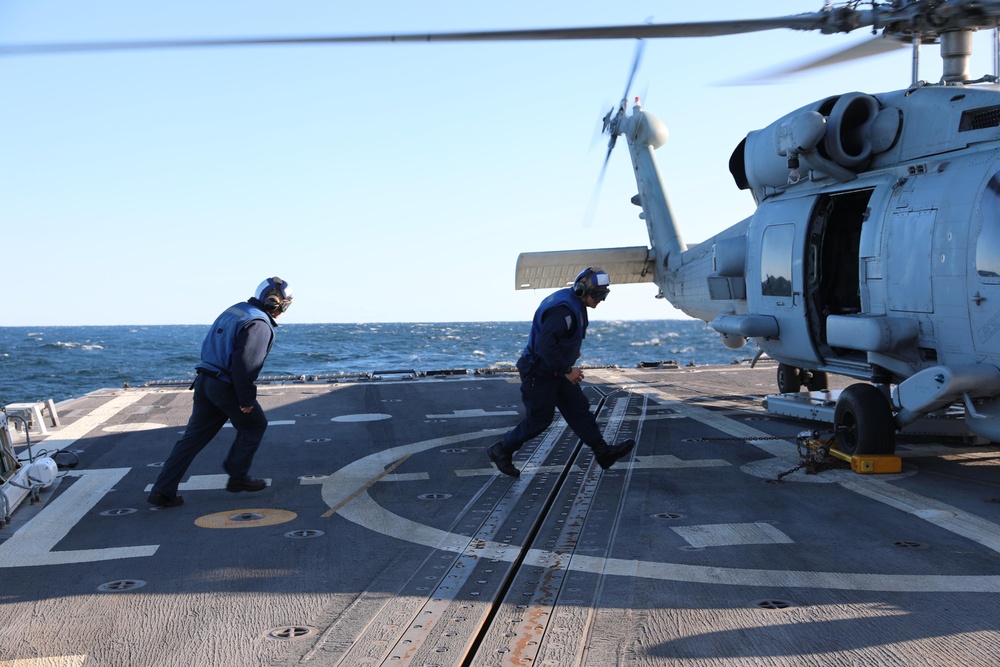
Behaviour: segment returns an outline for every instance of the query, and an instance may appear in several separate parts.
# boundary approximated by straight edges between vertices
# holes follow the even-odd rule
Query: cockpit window
[[[996,174],[991,179],[983,195],[981,205],[982,227],[977,243],[975,261],[976,269],[980,277],[988,279],[1000,279],[1000,174]]]
[[[761,262],[761,292],[763,296],[781,297],[790,297],[792,293],[792,254],[794,234],[794,225],[772,225],[765,230],[762,241]]]

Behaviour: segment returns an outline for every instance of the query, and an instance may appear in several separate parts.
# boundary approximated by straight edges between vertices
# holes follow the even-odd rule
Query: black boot
[[[492,444],[487,450],[487,454],[500,472],[513,477],[519,477],[520,471],[512,464],[512,454],[504,451],[502,441]]]
[[[612,467],[615,462],[629,454],[635,446],[636,442],[632,439],[628,439],[613,447],[605,442],[602,446],[594,447],[594,454],[597,461],[602,469],[608,469]]]
[[[262,479],[257,479],[248,476],[240,478],[230,477],[226,486],[226,490],[233,493],[242,492],[256,492],[265,489],[267,485],[266,481]]]

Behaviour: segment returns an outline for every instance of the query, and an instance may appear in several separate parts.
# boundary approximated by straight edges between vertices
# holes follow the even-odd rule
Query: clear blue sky
[[[601,116],[621,96],[636,43],[610,40],[594,42],[268,47],[0,58],[0,224],[7,303],[0,326],[205,323],[230,303],[247,298],[263,277],[278,274],[294,286],[296,299],[284,322],[528,320],[542,293],[512,289],[518,252],[646,244],[645,229],[629,199],[636,191],[626,150],[613,154],[593,223],[583,221],[607,140],[598,136]],[[689,243],[704,239],[753,212],[751,195],[736,188],[726,168],[731,151],[743,137],[795,108],[833,93],[903,89],[911,76],[908,50],[756,87],[725,85],[732,80],[863,40],[865,31],[839,37],[781,31],[733,37],[649,41],[633,90],[668,125],[672,139],[657,152],[673,206]],[[141,3],[118,0],[5,0],[0,6],[0,42],[411,32],[619,24],[766,17],[818,10],[820,1],[678,3],[573,1],[488,3],[376,1],[360,3],[283,0]],[[620,286],[592,316],[596,319],[650,319],[681,316],[645,285]],[[935,48],[924,48],[922,78],[935,81],[941,76]],[[989,54],[981,46],[971,68],[974,77],[990,72]]]

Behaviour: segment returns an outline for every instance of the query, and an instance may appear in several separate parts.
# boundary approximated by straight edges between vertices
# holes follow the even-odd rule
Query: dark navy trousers
[[[540,378],[528,376],[522,378],[521,392],[522,400],[526,410],[526,416],[515,428],[505,434],[502,440],[502,448],[509,453],[513,453],[520,449],[524,444],[544,431],[553,422],[556,407],[569,426],[585,444],[593,448],[606,444],[589,404],[579,384],[572,383],[563,376],[548,378]]]
[[[194,383],[193,409],[184,434],[174,446],[151,490],[169,497],[175,497],[182,478],[198,453],[218,434],[228,420],[237,432],[223,464],[223,469],[233,478],[247,477],[254,456],[263,438],[268,422],[260,405],[255,401],[253,410],[249,413],[242,413],[233,385],[206,374],[199,374]]]

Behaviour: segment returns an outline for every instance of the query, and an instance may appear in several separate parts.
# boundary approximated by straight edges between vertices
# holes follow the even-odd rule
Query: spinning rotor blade
[[[608,148],[598,185],[600,184],[612,150],[616,143],[618,132],[618,126],[625,114],[628,97],[635,75],[641,62],[645,44],[642,40],[638,40],[637,46],[632,65],[622,97],[614,117],[612,113],[616,110],[611,109],[604,118],[602,131],[610,134]]]
[[[876,36],[854,45],[819,58],[786,68],[783,74],[790,74],[833,65],[884,54],[908,47],[905,43],[897,39]]]
[[[844,63],[892,52],[904,48],[909,48],[909,45],[898,39],[882,36],[875,36],[853,45],[817,58],[812,59],[728,81],[723,85],[753,85],[811,70]]]
[[[625,115],[629,92],[642,59],[645,45],[642,39],[638,41],[631,68],[623,94],[616,112],[615,108],[610,109],[603,119],[602,124],[602,133],[608,133],[610,137],[608,143],[608,147],[584,220],[584,226],[589,226],[595,210],[612,151],[616,144],[620,124]]]
[[[645,42],[641,38],[638,42],[631,69],[622,97],[622,108],[627,99],[636,73],[640,65],[645,46]]]
[[[53,53],[247,46],[346,44],[398,42],[407,43],[641,39],[724,36],[780,29],[819,31],[825,34],[846,33],[862,27],[871,27],[886,35],[907,38],[917,33],[925,40],[953,31],[995,28],[1000,18],[1000,0],[871,0],[863,4],[858,0],[851,0],[834,7],[828,2],[820,11],[768,18],[658,24],[650,23],[614,26],[576,27],[404,34],[337,35],[241,38],[213,38],[0,45],[0,56],[31,55]],[[855,9],[862,4],[869,5],[870,9]]]
[[[667,38],[676,37],[710,37],[787,28],[803,30],[821,29],[829,20],[829,11],[773,18],[662,24],[533,29],[386,35],[348,35],[241,38],[174,39],[139,41],[55,43],[10,45],[0,46],[0,56],[35,55],[56,53],[170,49],[212,47],[386,43],[525,41]]]

